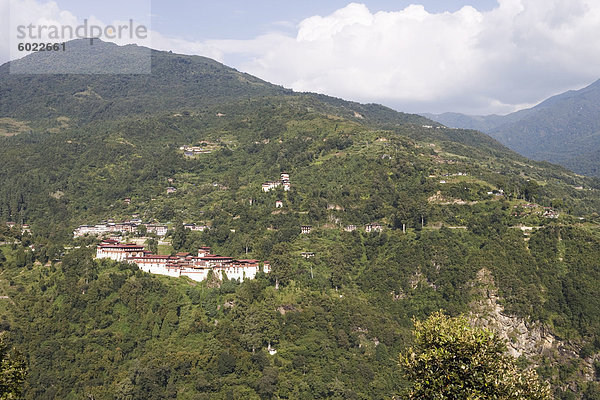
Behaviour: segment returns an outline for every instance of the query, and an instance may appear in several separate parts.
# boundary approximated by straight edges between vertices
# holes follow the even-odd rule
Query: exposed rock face
[[[537,356],[547,354],[555,350],[565,349],[565,344],[559,340],[540,323],[531,323],[521,318],[509,315],[504,312],[504,308],[499,302],[498,291],[494,284],[493,276],[489,270],[483,269],[478,272],[474,290],[478,293],[477,300],[471,305],[470,321],[475,325],[493,330],[507,343],[508,353],[515,357],[524,356],[533,361]]]
[[[540,365],[543,357],[553,363],[565,364],[575,361],[579,366],[577,376],[584,381],[598,381],[594,368],[594,361],[600,359],[599,353],[584,359],[579,356],[580,349],[572,343],[564,341],[554,335],[546,326],[538,322],[529,322],[522,318],[509,315],[504,311],[504,307],[499,303],[500,299],[491,272],[484,268],[478,272],[476,281],[473,286],[474,295],[475,299],[471,305],[470,319],[472,324],[492,330],[505,340],[508,353],[515,357],[524,356],[536,366]],[[568,386],[574,392],[578,392],[578,386],[574,383]]]

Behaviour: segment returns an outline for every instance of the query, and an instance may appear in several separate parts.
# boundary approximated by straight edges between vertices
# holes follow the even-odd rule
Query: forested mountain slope
[[[279,95],[293,95],[292,91],[269,83],[224,65],[206,57],[182,55],[153,50],[133,45],[120,46],[95,39],[92,46],[88,40],[74,40],[66,43],[66,52],[38,52],[13,62],[15,71],[36,71],[36,74],[11,73],[10,62],[0,66],[0,115],[27,122],[38,128],[64,127],[65,121],[75,120],[79,123],[169,110],[196,109],[229,101]],[[426,121],[423,117],[399,113],[378,105],[363,105],[314,94],[324,104],[330,103],[338,109],[351,106],[364,116],[389,122],[395,120],[418,122]],[[94,64],[99,72],[116,64],[129,63],[133,65],[146,62],[146,57],[150,58],[151,74],[142,73],[138,74],[99,73],[91,74],[62,74],[52,73],[63,65]]]
[[[153,51],[152,76],[11,75],[4,65],[0,79],[2,120],[8,136],[0,139],[0,305],[1,329],[9,332],[13,344],[25,355],[29,368],[25,398],[201,398],[378,399],[400,394],[409,385],[398,376],[397,355],[410,341],[411,317],[422,318],[441,308],[454,315],[470,312],[493,291],[507,315],[526,322],[527,331],[542,332],[551,345],[532,344],[523,363],[533,362],[561,399],[597,395],[598,381],[594,367],[600,348],[600,275],[599,181],[575,175],[561,167],[525,159],[478,131],[443,128],[422,117],[399,113],[379,105],[364,105],[309,93],[294,93],[237,72],[208,59]],[[272,261],[273,273],[251,281],[200,282],[149,275],[129,265],[91,259],[97,239],[72,239],[72,230],[80,224],[134,218],[170,224],[170,250],[196,252],[199,246],[210,245],[216,254]],[[278,179],[282,172],[290,173],[291,190],[262,191],[261,183]],[[212,151],[187,157],[180,146],[209,144]],[[203,232],[185,231],[181,223],[198,222],[211,227]],[[32,235],[4,225],[9,221],[31,224]],[[518,348],[526,332],[511,331],[506,333]],[[365,232],[364,225],[379,222],[383,232]],[[313,227],[311,234],[301,234],[301,225]],[[127,51],[107,44],[107,51]]]

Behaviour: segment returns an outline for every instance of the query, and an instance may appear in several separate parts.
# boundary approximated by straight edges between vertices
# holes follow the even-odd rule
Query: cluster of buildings
[[[254,278],[259,271],[270,273],[270,263],[252,259],[235,260],[234,258],[210,254],[210,247],[201,247],[196,255],[184,252],[173,255],[155,255],[144,249],[144,246],[128,243],[124,244],[112,239],[107,239],[97,246],[96,258],[101,259],[106,258],[116,261],[135,264],[142,270],[149,273],[177,277],[186,276],[195,281],[201,281],[206,280],[210,271],[219,279],[227,278],[242,281]]]
[[[196,146],[186,145],[179,147],[184,153],[185,156],[189,157],[193,157],[197,155],[210,153],[216,148],[216,144],[208,142],[202,142],[200,146]]]
[[[273,189],[275,189],[281,186],[283,186],[284,191],[289,191],[291,187],[290,178],[289,174],[287,173],[281,173],[280,180],[278,181],[268,181],[262,184],[262,188],[263,192],[268,192]]]
[[[116,222],[104,222],[100,224],[92,225],[80,225],[74,232],[74,237],[91,236],[103,236],[106,234],[117,234],[138,233],[141,226],[146,226],[146,233],[153,233],[159,236],[165,236],[168,231],[168,226],[165,224],[158,224],[144,223],[140,220],[130,220],[132,221]],[[187,223],[182,226],[188,230],[201,232],[210,228],[209,226],[192,223]]]
[[[82,225],[75,229],[74,233],[74,237],[91,236],[102,236],[106,234],[129,233],[138,233],[141,226],[145,226],[148,233],[153,233],[159,236],[166,236],[168,229],[167,225],[159,224],[142,223],[141,220],[131,220],[133,221],[115,222],[109,222],[93,225]]]

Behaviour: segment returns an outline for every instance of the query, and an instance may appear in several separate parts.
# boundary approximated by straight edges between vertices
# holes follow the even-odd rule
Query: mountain
[[[120,46],[95,39],[92,46],[88,40],[75,40],[67,43],[65,52],[38,52],[0,67],[0,114],[25,119],[46,127],[57,126],[56,118],[76,119],[81,122],[119,117],[125,115],[150,113],[162,110],[190,107],[200,107],[233,99],[282,94],[289,91],[235,70],[205,57],[193,57],[160,52],[137,46]],[[146,62],[146,58],[150,61],[152,73],[122,74],[110,73],[122,69],[127,71],[140,63]],[[66,65],[92,65],[88,70],[82,69],[81,74],[69,74],[53,73]],[[23,74],[17,72],[34,70],[36,74]],[[97,73],[104,68],[109,68],[105,73]]]
[[[600,80],[582,89],[568,92],[552,97],[532,108],[506,115],[470,116],[453,113],[435,115],[431,114],[423,115],[448,126],[480,130],[489,134],[510,148],[527,157],[539,160],[545,160],[562,165],[579,173],[600,177]]]
[[[37,52],[18,60],[0,66],[0,115],[6,116],[25,121],[35,127],[47,129],[59,127],[64,124],[65,118],[83,123],[137,114],[145,114],[161,111],[205,107],[230,101],[271,96],[294,95],[292,91],[269,83],[224,65],[206,57],[184,55],[158,51],[134,45],[120,46],[94,39],[92,44],[87,40],[74,40],[66,43],[66,52]],[[390,109],[379,105],[364,105],[320,95],[314,95],[322,105],[330,104],[338,109],[342,107],[354,108],[354,111],[346,110],[345,114],[352,116],[355,111],[364,117],[381,118],[403,122],[427,123],[426,119],[419,116],[394,112]],[[145,63],[149,60],[152,74],[146,73],[145,67],[140,69],[139,73],[114,73],[118,71],[136,71],[136,66]],[[78,74],[54,73],[74,65],[82,65]],[[28,75],[21,72],[34,71]]]
[[[528,160],[479,131],[438,127],[431,120],[373,104],[360,104],[313,93],[296,93],[243,74],[209,59],[151,50],[152,75],[78,75],[10,74],[10,65],[0,66],[0,123],[6,134],[0,140],[0,326],[28,362],[24,398],[164,399],[385,398],[402,395],[409,386],[398,370],[398,355],[410,345],[413,322],[441,309],[452,315],[469,314],[475,322],[496,328],[520,363],[534,367],[559,398],[592,398],[600,388],[595,368],[600,352],[600,216],[600,182],[552,164]],[[165,238],[149,237],[147,244],[162,253],[195,252],[201,246],[211,246],[215,254],[272,261],[273,272],[245,282],[210,280],[201,282],[148,274],[131,265],[92,258],[98,240],[93,237],[73,238],[72,232],[78,225],[132,219],[168,224],[169,232]],[[94,66],[140,53],[140,49],[96,43]],[[278,179],[283,172],[290,175],[291,190],[262,191],[262,183]],[[197,144],[211,150],[190,157],[180,148]],[[43,66],[46,55],[32,54],[20,62]],[[186,231],[182,224],[193,222],[211,227],[203,232]],[[366,232],[365,224],[380,223],[383,232]],[[69,54],[75,61],[85,56],[85,50]],[[302,233],[300,226],[312,226],[310,234]]]

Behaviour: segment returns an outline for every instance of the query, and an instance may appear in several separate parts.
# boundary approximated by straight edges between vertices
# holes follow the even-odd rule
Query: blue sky
[[[145,19],[143,13],[149,5],[152,13],[152,28],[162,33],[180,37],[190,40],[219,39],[248,39],[275,30],[293,31],[293,27],[305,18],[315,15],[327,15],[347,5],[351,1],[345,0],[258,0],[253,1],[243,0],[201,1],[186,0],[156,1],[134,0],[124,1],[106,0],[101,2],[74,0],[55,0],[60,7],[82,16],[93,14],[103,20],[113,19],[121,15],[125,18]],[[482,11],[489,10],[498,5],[496,0],[367,0],[362,2],[372,11],[399,11],[411,4],[423,4],[427,11],[437,13],[447,11],[453,12],[466,5],[470,5]]]
[[[586,86],[600,78],[600,41],[596,40],[600,27],[600,0],[354,0],[259,0],[189,1],[107,0],[103,1],[59,0],[0,0],[0,25],[6,26],[9,12],[12,23],[32,23],[77,26],[87,17],[102,26],[132,19],[151,28],[151,38],[145,41],[135,39],[134,43],[157,49],[209,57],[240,70],[294,90],[318,92],[355,101],[380,103],[405,112],[460,112],[472,114],[507,113],[532,106],[552,95]],[[0,28],[0,63],[24,54],[13,53],[12,30]]]

